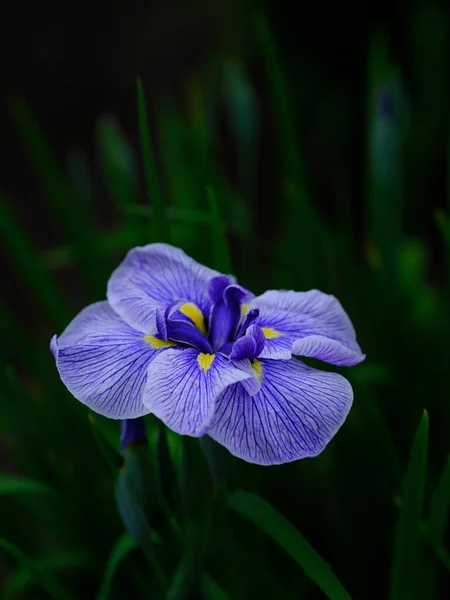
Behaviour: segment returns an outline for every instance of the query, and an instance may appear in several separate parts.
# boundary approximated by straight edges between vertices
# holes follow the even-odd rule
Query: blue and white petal
[[[259,392],[251,397],[240,384],[228,387],[218,400],[214,419],[208,433],[214,440],[223,445],[234,455],[248,462],[264,465],[275,465],[317,455],[322,451],[344,422],[352,404],[353,394],[349,381],[339,375],[310,368],[294,358],[288,361],[272,360],[262,360],[260,364],[262,385]]]
[[[80,312],[69,325],[60,337],[54,336],[51,342],[51,347],[61,379],[70,392],[80,401],[96,412],[112,419],[132,419],[148,413],[142,401],[142,394],[146,381],[149,362],[162,350],[154,349],[142,339],[142,334],[130,327],[113,311],[107,301],[91,304]]]
[[[159,309],[164,311],[169,304],[178,299],[184,299],[195,304],[205,316],[210,314],[211,302],[208,292],[210,280],[219,273],[200,264],[185,254],[182,250],[166,244],[157,243],[132,249],[112,275],[109,281],[107,295],[110,305],[129,325],[142,332],[146,333],[155,330],[156,311]]]
[[[294,354],[315,358],[335,365],[352,366],[364,360],[365,356],[358,345],[354,328],[348,316],[337,299],[333,296],[314,290],[306,292],[282,291],[271,291],[266,292],[253,300],[249,307],[251,309],[256,307],[260,308],[260,314],[254,322],[262,328],[266,338],[265,346],[261,354],[261,358],[288,359]]]
[[[203,354],[194,349],[169,349],[160,355],[150,364],[144,396],[144,403],[148,412],[153,413],[175,432],[199,438],[206,433],[214,416],[216,399],[229,386],[240,381],[256,378],[251,369],[247,372],[236,367],[226,358],[217,354]]]

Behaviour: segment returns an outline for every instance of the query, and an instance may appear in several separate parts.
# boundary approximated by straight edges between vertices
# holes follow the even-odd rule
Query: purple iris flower
[[[268,291],[258,297],[236,283],[235,279],[200,265],[179,249],[160,243],[132,249],[108,282],[107,300],[87,306],[69,325],[60,337],[53,336],[51,346],[62,381],[76,398],[98,413],[114,419],[134,419],[152,412],[176,433],[198,437],[207,434],[235,455],[249,462],[265,465],[279,464],[319,454],[344,422],[353,401],[352,387],[343,376],[308,367],[292,355],[311,357],[336,365],[351,366],[364,360],[351,321],[336,298],[316,290],[306,292]]]

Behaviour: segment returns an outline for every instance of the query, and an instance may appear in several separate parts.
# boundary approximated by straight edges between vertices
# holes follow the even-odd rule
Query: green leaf
[[[212,219],[212,240],[211,240],[213,251],[213,265],[216,270],[223,273],[231,273],[233,272],[230,254],[223,222],[220,213],[216,197],[213,189],[209,186],[207,187],[207,191]]]
[[[42,483],[40,482],[11,475],[4,473],[0,473],[0,496],[11,495],[36,494],[46,494],[51,493],[52,490]]]
[[[409,600],[413,598],[419,598],[419,588],[420,574],[419,570],[420,530],[426,473],[426,461],[429,423],[427,411],[425,411],[417,430],[411,450],[408,464],[402,487],[401,501],[395,534],[392,563],[390,600]]]
[[[437,543],[442,543],[445,532],[450,504],[450,457],[449,457],[443,471],[440,479],[431,499],[430,511],[427,523],[427,533],[432,542]]]
[[[54,210],[62,224],[73,247],[91,289],[96,298],[104,295],[104,285],[106,281],[105,263],[102,256],[98,251],[95,234],[91,225],[91,215],[79,202],[61,172],[44,135],[25,102],[17,99],[12,106],[12,110],[37,171],[43,183],[48,198]]]
[[[88,418],[89,424],[95,441],[110,470],[114,473],[116,472],[119,465],[119,449],[111,440],[111,439],[93,414],[89,413]]]
[[[209,435],[205,435],[200,438],[200,444],[205,456],[211,473],[213,478],[215,489],[226,491],[227,479],[227,452],[224,447],[217,443]]]
[[[208,573],[204,572],[202,578],[202,583],[201,588],[203,597],[207,600],[229,600],[229,596],[217,583]]]
[[[151,138],[147,114],[145,97],[142,83],[139,77],[137,83],[138,105],[138,113],[140,137],[149,202],[154,211],[154,229],[155,237],[160,241],[169,241],[169,230],[165,210],[164,201],[161,189],[152,147]]]
[[[119,512],[126,528],[136,545],[140,547],[147,556],[152,553],[152,538],[153,536],[151,527],[147,519],[144,509],[140,504],[135,494],[136,482],[131,481],[123,468],[119,474],[116,486],[116,500]]]
[[[402,124],[406,119],[406,106],[403,100],[402,87],[398,71],[389,59],[387,39],[378,33],[373,35],[371,42],[368,63],[367,114],[367,185],[366,190],[368,210],[368,226],[373,249],[374,266],[381,266],[391,278],[396,276],[398,268],[398,257],[402,235],[402,195],[403,183],[402,146],[404,133]]]
[[[37,562],[31,559],[15,546],[4,539],[0,539],[0,548],[2,549],[10,555],[18,562],[20,566],[29,571],[32,575],[34,582],[40,586],[43,590],[47,592],[50,597],[55,600],[73,600],[72,596],[64,589],[52,574],[39,568]]]
[[[192,597],[193,591],[197,588],[200,583],[208,540],[210,529],[210,513],[207,507],[202,513],[194,518],[187,519],[185,526],[185,544],[182,557],[178,568],[173,579],[168,592],[167,600],[186,600]]]
[[[288,286],[292,278],[292,251],[301,256],[308,256],[308,260],[303,265],[301,274],[296,273],[300,287],[311,287],[316,284],[317,273],[316,258],[317,252],[312,240],[318,233],[319,222],[311,204],[298,138],[298,131],[292,97],[285,71],[269,22],[264,14],[256,13],[254,20],[257,39],[264,59],[270,93],[274,110],[284,171],[284,188],[289,188],[289,192],[285,194],[286,208],[283,212],[283,235],[278,244],[279,258],[277,273],[280,287]]]
[[[438,557],[442,560],[442,551],[441,547],[445,534],[450,504],[450,457],[449,457],[441,475],[440,479],[431,499],[429,516],[426,525],[425,533],[427,540],[432,546]],[[435,598],[436,576],[437,566],[435,560],[431,559],[426,565],[424,576],[424,587],[431,598]]]
[[[109,595],[114,575],[118,567],[125,557],[135,548],[135,544],[132,538],[129,534],[124,534],[116,542],[109,556],[107,565],[102,585],[98,596],[98,600],[107,600]]]
[[[0,194],[0,236],[16,266],[20,271],[30,290],[36,300],[51,319],[61,328],[65,326],[70,318],[70,312],[66,300],[47,271],[39,253],[9,208],[6,198]]]
[[[117,506],[123,522],[128,532],[135,543],[143,552],[150,566],[161,589],[165,592],[167,586],[163,570],[159,564],[153,545],[153,541],[156,537],[152,529],[148,516],[150,501],[148,482],[149,474],[142,471],[143,464],[136,452],[136,448],[130,447],[125,450],[125,460],[124,467],[120,472],[117,480],[115,493]]]
[[[318,554],[301,534],[278,511],[257,495],[242,491],[236,491],[229,496],[228,501],[230,509],[234,510],[257,526],[274,540],[286,553],[290,555],[327,596],[331,600],[350,600],[350,596],[339,581],[323,558]]]

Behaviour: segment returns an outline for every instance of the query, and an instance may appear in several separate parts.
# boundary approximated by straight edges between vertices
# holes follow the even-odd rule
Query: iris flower
[[[339,374],[313,369],[293,356],[312,357],[338,366],[353,366],[364,359],[349,318],[336,298],[316,290],[302,292],[270,290],[257,297],[236,282],[234,277],[221,274],[196,262],[181,250],[169,245],[156,243],[132,249],[112,275],[108,283],[107,300],[92,304],[79,313],[60,336],[53,336],[51,347],[61,379],[73,396],[96,412],[113,419],[133,419],[152,413],[178,434],[200,437],[206,434],[246,461],[263,465],[279,464],[319,454],[344,422],[352,404],[353,392],[349,382]]]

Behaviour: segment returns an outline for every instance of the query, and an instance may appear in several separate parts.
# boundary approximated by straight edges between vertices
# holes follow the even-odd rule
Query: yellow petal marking
[[[203,315],[201,311],[194,303],[189,302],[183,304],[179,309],[181,313],[189,318],[194,323],[198,330],[205,334],[206,334],[206,329]]]
[[[247,313],[249,309],[249,304],[242,304],[241,308],[242,312],[242,314],[244,317]]]
[[[143,338],[145,342],[147,342],[152,348],[157,349],[172,347],[177,345],[177,343],[169,340],[168,341],[162,340],[164,339],[157,338],[151,335],[148,335]]]
[[[206,374],[213,362],[215,357],[215,354],[200,353],[197,359],[197,361],[201,369],[203,369],[204,373]]]
[[[268,327],[261,327],[262,331],[266,339],[276,338],[281,336],[284,335],[280,332],[272,328]]]
[[[262,381],[263,375],[263,366],[261,362],[255,359],[256,360],[253,360],[251,364],[252,368],[255,372],[259,380]]]

